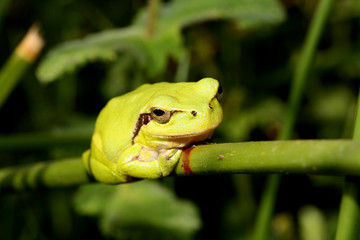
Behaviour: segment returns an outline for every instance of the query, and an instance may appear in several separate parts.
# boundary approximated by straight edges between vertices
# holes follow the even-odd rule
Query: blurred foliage
[[[99,217],[101,229],[105,236],[117,239],[192,239],[193,235],[201,226],[198,210],[191,202],[177,199],[171,191],[156,181],[148,180],[130,184],[126,184],[115,186],[110,186],[102,184],[89,185],[81,187],[75,197],[75,207],[78,212],[84,215],[95,216]]]
[[[135,71],[145,71],[149,77],[158,75],[164,72],[168,58],[172,57],[176,62],[184,56],[184,49],[181,31],[184,27],[208,20],[230,19],[239,27],[243,29],[255,28],[261,26],[278,23],[283,20],[284,15],[278,3],[274,1],[229,0],[219,1],[215,0],[211,1],[200,1],[182,0],[180,1],[175,1],[158,6],[158,14],[155,25],[156,29],[154,33],[149,33],[147,21],[149,13],[144,10],[139,14],[130,27],[105,31],[95,34],[89,36],[84,39],[66,43],[50,51],[46,58],[39,67],[38,72],[38,76],[40,80],[45,82],[52,81],[67,72],[73,72],[77,67],[96,60],[112,60],[116,59],[119,53],[124,52],[125,60],[120,57],[119,61],[123,62],[128,60],[129,54],[133,57],[137,66]]]
[[[328,239],[325,221],[325,217],[321,211],[317,208],[313,206],[303,206],[299,211],[299,217],[301,233],[301,237],[302,239],[313,240],[318,239],[316,240]]]
[[[127,1],[69,0],[18,0],[14,1],[2,0],[0,4],[0,62],[2,66],[31,24],[38,22],[42,25],[46,46],[40,61],[27,74],[0,111],[0,132],[3,139],[12,134],[30,136],[60,134],[90,136],[96,115],[110,98],[133,89],[144,82],[198,80],[203,77],[213,77],[220,80],[225,92],[223,99],[224,121],[214,135],[214,142],[270,140],[275,139],[282,123],[290,81],[310,20],[318,1],[300,0],[247,0],[205,1],[175,0],[163,1],[160,5],[153,33],[147,32],[147,2],[140,0]],[[96,185],[82,187],[78,193],[75,188],[17,194],[2,194],[0,198],[0,239],[38,239],[101,238],[103,234],[114,239],[121,234],[134,234],[128,224],[144,219],[148,225],[157,223],[156,232],[149,233],[144,222],[144,233],[154,236],[170,229],[173,234],[182,230],[186,239],[202,226],[195,239],[245,239],[251,232],[255,210],[263,187],[263,176],[208,176],[172,179],[174,183],[160,181],[176,192],[177,197],[160,185],[146,182],[116,187]],[[348,138],[352,136],[354,112],[360,75],[360,4],[358,0],[336,1],[315,59],[296,127],[297,138]],[[272,235],[278,239],[305,239],[310,232],[320,233],[325,229],[334,229],[344,179],[334,177],[284,176],[272,226]],[[0,166],[80,155],[88,145],[81,141],[77,144],[33,149],[2,150]],[[179,221],[178,226],[158,222],[175,216],[175,222],[181,213],[188,222]],[[123,191],[129,191],[145,202],[137,204]],[[122,222],[121,215],[138,212]],[[329,231],[325,239],[331,239],[335,233]],[[178,198],[190,199],[195,205]],[[309,228],[308,222],[315,222]]]

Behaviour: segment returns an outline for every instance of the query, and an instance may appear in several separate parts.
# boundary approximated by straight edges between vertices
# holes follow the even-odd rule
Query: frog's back
[[[149,84],[145,84],[133,91],[118,97],[111,99],[101,111],[96,122],[93,138],[100,139],[100,140],[91,142],[102,146],[96,146],[101,149],[109,160],[113,162],[116,162],[122,151],[131,145],[133,134],[138,117],[144,111],[146,111],[146,104],[156,91],[156,89]]]

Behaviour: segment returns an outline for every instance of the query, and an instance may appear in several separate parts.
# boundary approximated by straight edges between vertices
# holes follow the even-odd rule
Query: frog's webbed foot
[[[138,144],[134,144],[123,152],[118,162],[118,168],[119,174],[124,174],[128,175],[132,177],[141,178],[150,178],[154,179],[169,175],[174,168],[181,155],[181,150],[177,149],[172,149],[168,150],[166,149],[156,150],[145,147]]]

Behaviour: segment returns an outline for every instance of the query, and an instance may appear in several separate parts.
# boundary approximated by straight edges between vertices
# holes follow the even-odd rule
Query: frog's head
[[[178,83],[174,84],[164,83],[160,83],[157,87],[157,91],[144,108],[138,119],[134,133],[133,142],[136,136],[136,141],[153,148],[180,148],[188,146],[196,142],[200,142],[210,138],[215,128],[218,127],[222,120],[222,110],[219,101],[222,94],[222,89],[217,80],[210,78],[206,78],[194,83]]]

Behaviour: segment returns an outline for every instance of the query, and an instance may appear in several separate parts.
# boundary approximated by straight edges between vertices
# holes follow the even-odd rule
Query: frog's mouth
[[[154,135],[160,138],[169,139],[175,139],[192,138],[202,138],[206,139],[209,135],[211,137],[212,134],[216,127],[213,128],[201,131],[189,133],[174,135]]]
[[[213,132],[215,128],[211,128],[213,129],[208,129],[203,131],[195,132],[187,134],[171,135],[157,135],[156,137],[158,140],[157,147],[160,148],[185,148],[190,146],[193,144],[197,144],[209,142],[212,136]]]

